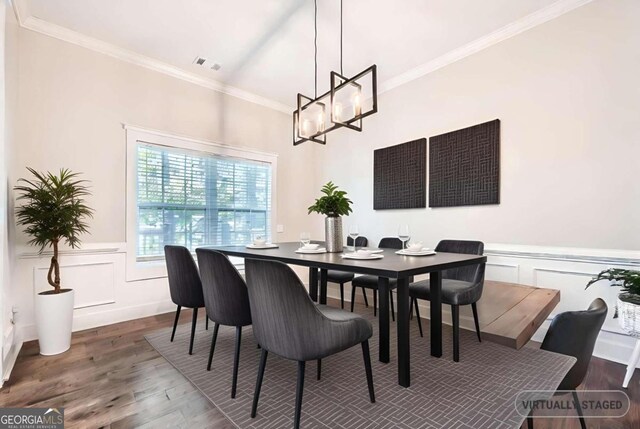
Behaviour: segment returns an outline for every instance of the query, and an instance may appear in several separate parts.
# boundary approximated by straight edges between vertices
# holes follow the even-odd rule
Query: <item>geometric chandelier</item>
[[[314,18],[315,90],[313,99],[298,92],[297,99],[297,108],[293,113],[293,146],[309,141],[326,145],[326,134],[336,129],[344,127],[357,131],[362,131],[362,119],[377,112],[377,68],[375,64],[350,78],[344,76],[342,64],[342,0],[340,4],[340,73],[332,71],[330,75],[330,90],[322,95],[317,96],[317,0],[314,0],[315,11]]]

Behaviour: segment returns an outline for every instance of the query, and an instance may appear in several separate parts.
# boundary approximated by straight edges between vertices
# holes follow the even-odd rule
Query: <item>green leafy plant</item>
[[[347,193],[344,191],[340,191],[336,185],[331,182],[329,182],[322,187],[321,192],[325,195],[315,200],[314,204],[308,208],[308,214],[315,212],[330,217],[336,217],[348,215],[352,211],[351,207],[352,201],[346,197]]]
[[[53,254],[47,276],[48,283],[55,289],[51,293],[60,293],[59,243],[64,240],[71,248],[76,248],[80,243],[79,235],[88,232],[88,226],[85,222],[86,218],[93,217],[93,210],[85,205],[83,197],[90,194],[86,185],[87,181],[77,179],[78,173],[73,173],[67,169],[61,169],[58,175],[49,172],[41,173],[31,168],[27,168],[31,174],[35,176],[35,180],[19,179],[22,184],[13,189],[19,193],[18,200],[23,204],[16,209],[17,224],[25,227],[24,232],[31,237],[29,244],[40,246],[40,254],[47,247],[53,247]]]
[[[593,284],[602,280],[608,280],[611,282],[611,286],[617,286],[621,287],[621,293],[619,296],[620,300],[631,303],[640,305],[640,271],[612,268],[603,271],[589,281],[585,289]]]

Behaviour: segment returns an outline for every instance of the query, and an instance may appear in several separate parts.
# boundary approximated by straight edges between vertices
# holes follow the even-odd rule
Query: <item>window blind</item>
[[[262,162],[143,143],[137,145],[137,260],[148,260],[162,258],[164,245],[171,244],[182,245],[193,251],[199,246],[210,245],[243,245],[250,242],[257,234],[271,240],[271,163]]]

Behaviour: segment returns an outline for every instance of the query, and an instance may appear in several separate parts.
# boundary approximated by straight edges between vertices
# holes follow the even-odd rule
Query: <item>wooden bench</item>
[[[478,304],[478,309],[482,338],[494,342],[517,349],[521,348],[528,342],[559,302],[560,290],[533,287],[524,285],[492,281],[485,281],[483,295]],[[470,325],[468,321],[471,316],[470,308],[465,310],[469,313],[465,323],[460,324],[465,327],[473,330],[473,320]]]

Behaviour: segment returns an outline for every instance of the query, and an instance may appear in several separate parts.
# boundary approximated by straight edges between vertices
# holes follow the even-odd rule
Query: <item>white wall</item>
[[[344,223],[358,222],[360,232],[375,245],[383,235],[396,235],[398,223],[409,223],[413,238],[432,246],[445,237],[484,240],[489,258],[487,278],[561,289],[561,302],[554,312],[585,308],[596,295],[606,299],[613,313],[616,291],[600,284],[584,292],[584,285],[593,274],[612,266],[636,268],[640,265],[640,187],[637,180],[640,169],[640,86],[637,81],[640,74],[640,2],[633,0],[598,0],[379,96],[379,113],[364,120],[362,134],[343,129],[331,135],[329,145],[318,152],[317,188],[330,179],[346,190],[355,202],[354,212]],[[500,205],[451,208],[373,211],[373,150],[470,126],[497,118],[501,119],[501,201]],[[615,320],[608,319],[595,354],[623,362],[631,353],[633,340],[621,334]],[[316,234],[321,235],[323,226],[317,225]],[[545,327],[535,337],[541,340]]]
[[[19,37],[20,104],[17,122],[20,145],[16,148],[9,174],[11,185],[26,174],[26,165],[41,170],[57,170],[63,166],[82,173],[91,182],[93,195],[87,203],[97,211],[90,225],[91,234],[84,236],[81,251],[61,254],[61,275],[64,285],[76,289],[74,330],[78,330],[173,310],[165,278],[127,282],[125,275],[126,245],[125,225],[126,195],[125,178],[126,144],[123,123],[214,142],[256,149],[278,154],[276,217],[274,223],[284,225],[285,232],[278,235],[277,240],[295,240],[304,228],[307,201],[298,197],[312,194],[313,175],[304,174],[313,155],[314,148],[310,145],[294,148],[291,140],[289,115],[180,80],[47,36],[20,28]],[[19,254],[12,282],[13,303],[18,307],[19,341],[36,338],[32,300],[36,293],[47,288],[43,268],[48,266],[48,255],[38,256],[37,249],[25,247],[26,237],[20,232],[17,237]]]
[[[7,173],[10,168],[13,154],[13,149],[16,145],[17,89],[18,76],[17,65],[18,54],[17,39],[18,26],[16,18],[11,8],[4,1],[0,1],[0,23],[2,23],[0,31],[0,80],[1,84],[0,109],[0,287],[0,385],[10,369],[13,361],[18,351],[14,346],[14,336],[15,332],[13,323],[12,310],[13,297],[11,289],[11,276],[15,262],[15,232],[13,226],[13,201],[8,196],[8,191],[12,185],[8,182]]]
[[[637,52],[640,41],[640,2],[633,0],[597,0],[551,21],[381,95],[378,114],[365,119],[362,134],[346,130],[331,135],[330,143],[318,153],[322,167],[315,187],[331,179],[348,191],[355,201],[354,214],[346,221],[358,221],[361,232],[377,241],[383,235],[396,233],[399,221],[409,222],[414,238],[433,244],[443,238],[473,238],[492,243],[635,250],[640,249],[640,188],[637,184],[640,154],[640,128],[637,121],[640,108],[640,57]],[[373,150],[462,128],[497,118],[501,119],[501,201],[500,205],[451,208],[378,211],[372,210]]]

